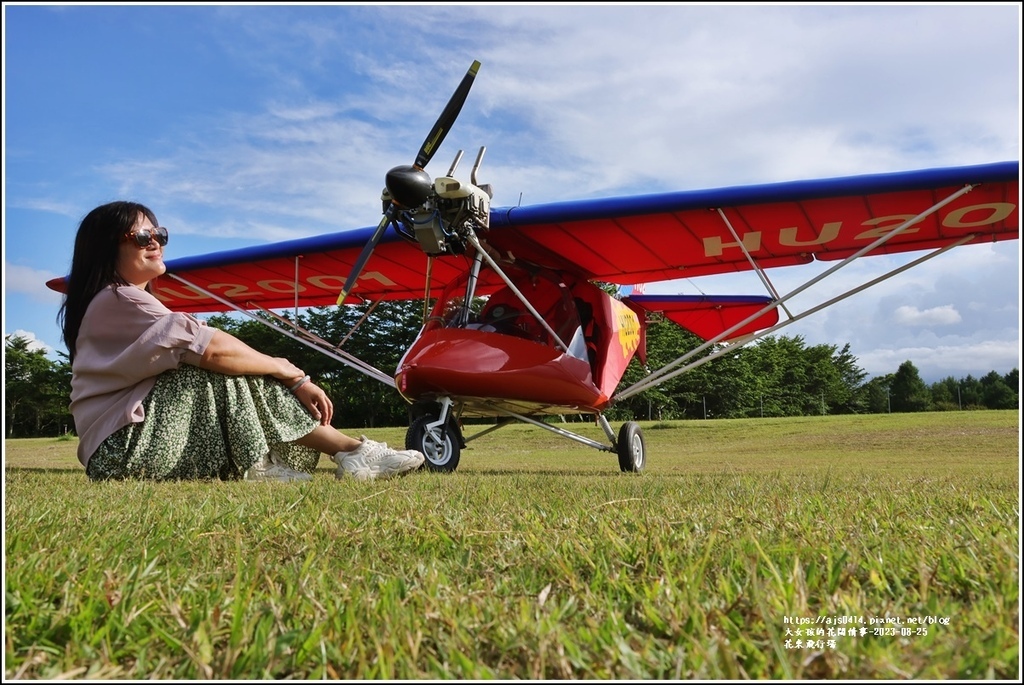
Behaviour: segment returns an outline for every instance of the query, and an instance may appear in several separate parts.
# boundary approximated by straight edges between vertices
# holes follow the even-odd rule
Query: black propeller
[[[414,209],[424,204],[429,197],[433,187],[433,181],[424,169],[440,146],[459,114],[479,69],[480,61],[474,61],[424,141],[412,165],[397,166],[388,171],[385,178],[385,188],[391,199],[378,226],[356,261],[337,300],[338,305],[343,303],[387,227],[392,221],[398,209]]]

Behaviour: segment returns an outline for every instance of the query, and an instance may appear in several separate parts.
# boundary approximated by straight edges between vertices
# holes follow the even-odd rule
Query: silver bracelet
[[[310,375],[305,375],[293,386],[288,390],[293,394],[303,385],[310,380]]]

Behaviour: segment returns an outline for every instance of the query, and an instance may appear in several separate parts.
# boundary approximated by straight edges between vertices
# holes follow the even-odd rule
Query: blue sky
[[[685,5],[610,6],[452,5],[429,6],[347,5],[6,5],[4,11],[4,332],[27,335],[52,349],[64,349],[55,320],[60,301],[43,283],[67,272],[77,223],[92,207],[117,198],[147,203],[172,233],[168,259],[377,224],[385,170],[411,160],[472,60],[483,62],[466,106],[428,170],[441,175],[458,150],[488,149],[479,177],[494,186],[496,206],[1020,160],[1021,17],[1019,4],[794,6]],[[1020,367],[1020,243],[1012,242],[958,249],[781,331],[815,344],[849,345],[869,376],[891,373],[909,358],[928,381]],[[850,266],[789,303],[795,314],[907,259],[878,257]],[[650,284],[646,292],[763,293],[755,275]],[[770,274],[783,294],[818,272],[792,266]]]

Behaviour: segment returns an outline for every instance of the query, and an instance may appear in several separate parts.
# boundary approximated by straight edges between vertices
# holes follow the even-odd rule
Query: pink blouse
[[[76,353],[72,368],[72,387],[70,408],[79,438],[78,457],[83,466],[103,441],[122,427],[146,419],[142,403],[155,384],[156,376],[165,371],[176,368],[183,362],[197,365],[216,331],[189,314],[172,312],[152,294],[138,287],[112,285],[98,292],[87,308],[76,342]]]

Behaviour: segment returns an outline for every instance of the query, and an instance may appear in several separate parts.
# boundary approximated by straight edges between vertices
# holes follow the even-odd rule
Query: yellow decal
[[[639,346],[640,340],[640,326],[638,317],[631,309],[617,301],[612,301],[612,312],[623,359],[629,359]]]

